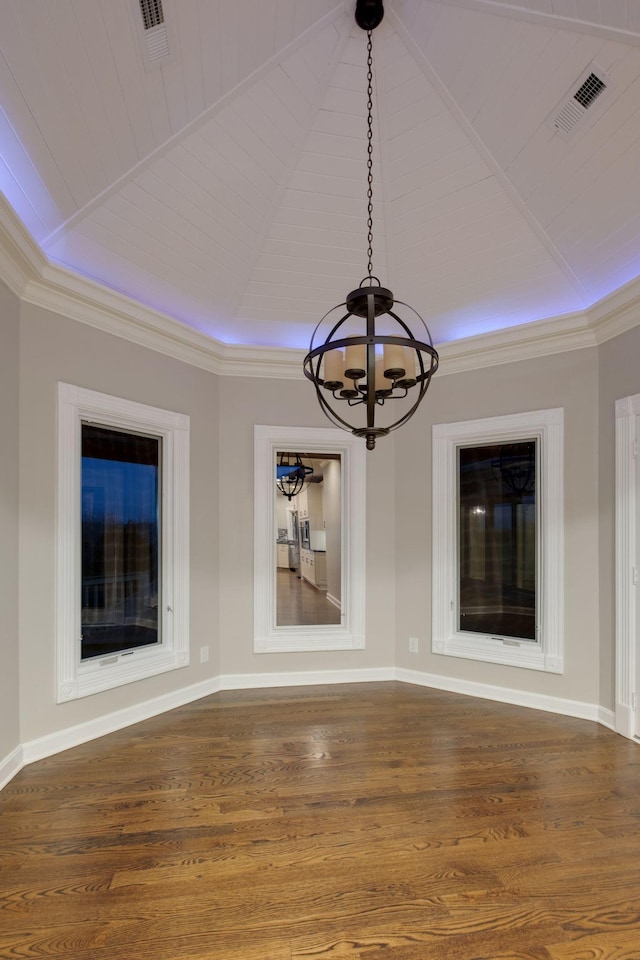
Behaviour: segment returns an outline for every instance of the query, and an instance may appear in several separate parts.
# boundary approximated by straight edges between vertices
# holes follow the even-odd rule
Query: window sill
[[[466,634],[460,633],[445,639],[433,640],[432,651],[437,654],[475,660],[559,674],[564,671],[561,657],[547,655],[538,643],[532,641],[504,639],[479,634],[472,637]]]
[[[188,654],[184,652],[178,653],[160,650],[151,652],[147,651],[134,651],[130,653],[121,653],[99,658],[79,667],[75,680],[61,683],[58,689],[58,702],[64,702],[92,695],[100,692],[186,666],[189,662]]]

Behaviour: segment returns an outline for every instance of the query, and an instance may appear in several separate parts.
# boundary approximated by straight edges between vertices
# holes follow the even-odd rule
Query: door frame
[[[617,732],[631,739],[636,739],[638,706],[636,702],[638,599],[638,538],[637,534],[638,512],[638,440],[636,419],[640,414],[640,393],[617,400],[615,406],[615,632],[616,656],[615,699],[615,727]]]

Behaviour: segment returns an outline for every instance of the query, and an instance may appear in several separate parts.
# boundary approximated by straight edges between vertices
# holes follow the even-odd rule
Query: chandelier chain
[[[372,281],[373,265],[372,261],[373,251],[373,177],[372,169],[373,165],[373,118],[372,114],[373,108],[373,68],[372,45],[372,31],[368,29],[367,34],[368,41],[367,46],[367,79],[368,83],[367,90],[367,178],[368,188],[367,192],[368,226],[368,268],[368,279]]]
[[[367,261],[368,275],[346,296],[345,301],[327,312],[316,325],[304,363],[304,376],[314,384],[320,407],[332,423],[366,440],[367,450],[374,450],[377,440],[406,423],[417,410],[438,367],[439,359],[426,324],[420,315],[407,304],[395,300],[391,290],[382,286],[373,272],[373,132],[374,80],[372,33],[384,16],[383,0],[356,0],[355,22],[367,35]],[[416,337],[409,326],[414,316],[421,326]],[[383,149],[378,161],[379,169],[383,159]]]

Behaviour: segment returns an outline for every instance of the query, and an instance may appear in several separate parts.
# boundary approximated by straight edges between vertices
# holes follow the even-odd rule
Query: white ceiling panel
[[[8,0],[0,5],[0,188],[27,229],[50,259],[225,342],[304,347],[316,322],[362,280],[367,271],[366,36],[353,22],[353,0],[163,0],[169,55],[154,66],[144,62],[139,0]],[[374,31],[373,273],[426,318],[438,342],[582,310],[640,274],[640,199],[635,186],[640,152],[640,3],[612,0],[386,0],[384,22]],[[597,68],[607,77],[607,90],[572,136],[563,139],[547,121],[585,70]]]
[[[472,323],[485,330],[532,320],[530,298],[532,289],[538,282],[553,290],[553,300],[563,311],[576,307],[576,290],[529,222],[511,199],[479,150],[439,96],[416,61],[410,70],[402,41],[397,37],[388,39],[384,64],[378,75],[381,89],[381,116],[385,121],[386,160],[384,164],[392,287],[394,291],[414,289],[419,302],[426,301],[433,334],[442,341],[461,328],[468,329],[473,311],[480,307],[483,315]],[[394,112],[407,85],[411,90],[413,124],[407,123],[408,115]],[[498,298],[487,299],[487,291],[499,282],[505,306],[501,307]],[[554,313],[545,295],[536,308]],[[395,60],[404,58],[403,70],[397,70]],[[467,16],[469,12],[459,9],[456,14]]]
[[[520,11],[576,21],[580,24],[593,24],[622,31],[637,32],[640,25],[638,6],[633,0],[527,0],[527,2],[514,0],[467,0],[468,4],[485,10],[494,5],[499,8],[501,4],[512,16]]]
[[[293,155],[298,156],[306,131],[303,124],[322,89],[321,78],[304,67],[306,60],[329,63],[341,37],[335,27],[329,24],[302,48],[291,53],[265,75],[258,92],[250,86],[121,185],[47,247],[50,256],[120,290],[128,290],[143,303],[183,319],[178,306],[180,291],[189,290],[188,318],[213,335],[219,334],[216,326],[206,327],[209,313],[215,320],[231,312],[249,280],[255,257],[272,222],[274,206]],[[167,285],[173,286],[175,293],[167,299]],[[102,263],[101,251],[113,252]],[[139,269],[132,280],[131,265]],[[159,276],[164,279],[161,287],[156,283]]]
[[[3,192],[24,224],[36,240],[42,240],[60,221],[63,215],[61,210],[57,208],[49,191],[24,144],[9,121],[4,110],[0,109],[0,140],[2,147],[0,182]],[[71,199],[67,194],[65,198],[71,209]]]
[[[298,322],[298,332],[293,347],[307,344],[314,325],[329,308],[340,303],[366,274],[366,176],[367,138],[363,107],[366,103],[366,50],[359,44],[359,29],[354,26],[331,75],[325,95],[318,103],[311,127],[290,174],[290,178],[256,261],[256,274],[252,276],[238,305],[238,316],[246,320],[254,318],[273,328],[273,338],[279,337],[279,323],[294,320]],[[383,205],[376,198],[374,211],[375,223],[374,271],[378,264],[382,275],[387,273]],[[378,161],[374,165],[374,180],[382,181]],[[288,283],[281,281],[284,276],[292,279]],[[376,158],[380,151],[376,142]]]

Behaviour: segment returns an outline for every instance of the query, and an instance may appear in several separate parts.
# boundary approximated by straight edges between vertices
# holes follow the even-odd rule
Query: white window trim
[[[339,429],[327,428],[298,428],[258,425],[254,432],[254,653],[296,652],[365,649],[365,447],[363,441]],[[276,452],[284,449],[310,452],[335,452],[341,454],[342,509],[341,522],[343,619],[340,625],[276,626],[276,533],[274,499]]]
[[[557,673],[563,673],[564,620],[563,441],[563,409],[559,408],[433,426],[433,553],[432,576],[432,649],[434,653]],[[514,441],[535,438],[539,441],[540,540],[539,581],[540,601],[540,638],[536,641],[513,641],[458,631],[456,626],[457,596],[457,448],[461,445]]]
[[[56,573],[56,634],[57,702],[65,702],[188,665],[189,661],[189,417],[60,382],[58,388]],[[162,438],[162,545],[161,550],[162,604],[160,644],[81,662],[81,425],[84,421],[154,435]]]
[[[639,616],[637,554],[637,506],[636,501],[638,458],[638,443],[636,420],[640,415],[640,393],[617,400],[615,406],[615,615],[616,653],[615,700],[615,726],[617,732],[631,739],[635,738],[637,727],[636,658],[637,626]]]

